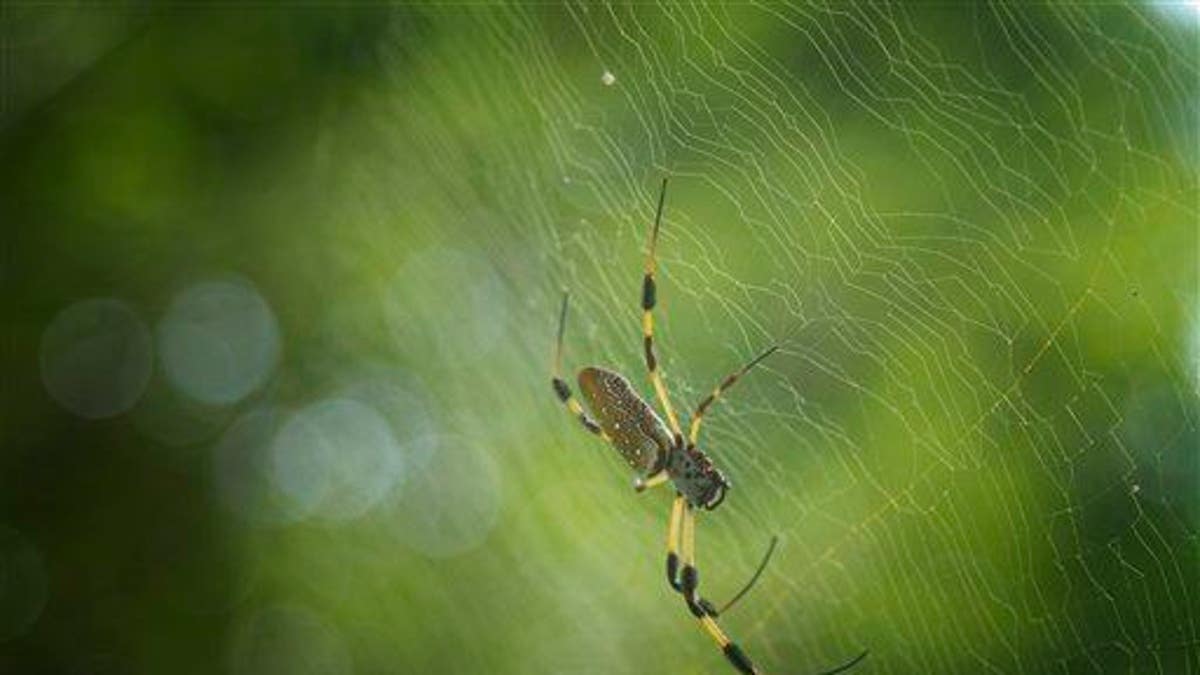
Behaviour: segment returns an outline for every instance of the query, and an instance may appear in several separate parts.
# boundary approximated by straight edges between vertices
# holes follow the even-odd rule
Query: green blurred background
[[[677,408],[687,410],[732,368],[777,338],[785,347],[712,412],[703,444],[735,485],[725,506],[699,520],[699,558],[705,592],[719,602],[738,588],[776,532],[782,543],[762,582],[723,623],[767,673],[812,673],[870,648],[860,672],[1200,672],[1200,296],[1197,292],[1200,14],[1193,5],[1042,3],[421,6],[355,3],[16,3],[0,4],[0,221],[4,223],[0,427],[0,673],[713,673],[729,668],[661,578],[669,490],[634,495],[624,465],[561,412],[549,388],[550,349],[560,289],[573,290],[567,363],[611,365],[642,385],[638,305],[642,246],[661,177],[672,176],[661,247],[660,350]]]

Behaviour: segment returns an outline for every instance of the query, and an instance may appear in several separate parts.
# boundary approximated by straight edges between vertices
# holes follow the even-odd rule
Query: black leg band
[[[698,585],[698,572],[695,567],[686,564],[683,568],[681,576],[682,586],[682,592],[689,594],[694,593]]]
[[[697,595],[698,579],[698,571],[692,565],[685,565],[682,570],[681,578],[682,582],[682,591],[688,607],[691,613],[697,618],[702,618],[709,613],[710,606]]]
[[[748,675],[755,675],[756,673],[752,663],[748,657],[736,643],[730,642],[723,647],[723,652],[731,663],[742,673]]]

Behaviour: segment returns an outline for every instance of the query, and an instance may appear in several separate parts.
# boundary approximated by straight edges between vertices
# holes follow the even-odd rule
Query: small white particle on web
[[[604,85],[608,86],[612,86],[616,82],[616,78],[614,74],[607,70],[605,70],[601,77],[601,81]]]
[[[1140,485],[1138,484],[1133,484],[1131,487],[1131,494],[1138,494],[1140,491]]]

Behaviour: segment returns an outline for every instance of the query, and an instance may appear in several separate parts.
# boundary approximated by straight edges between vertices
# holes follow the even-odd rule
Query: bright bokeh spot
[[[242,416],[231,425],[214,446],[212,452],[212,482],[219,504],[248,523],[265,526],[283,525],[294,521],[302,516],[295,504],[277,495],[272,484],[272,462],[271,445],[281,424],[282,413],[274,409],[267,408],[254,410]]]
[[[480,255],[465,250],[439,247],[415,252],[406,260],[391,284],[387,316],[398,344],[414,349],[428,341],[430,336],[438,336],[431,346],[449,363],[474,363],[488,356],[501,340],[512,316],[502,282],[489,261]]]
[[[429,399],[427,388],[409,372],[391,366],[373,365],[356,370],[346,379],[351,380],[337,396],[366,404],[388,423],[392,436],[400,447],[406,474],[426,465],[431,457],[441,425],[435,417],[435,407]],[[398,482],[404,481],[402,474]]]
[[[501,503],[499,471],[486,450],[461,436],[441,436],[430,440],[434,444],[432,456],[424,467],[410,475],[402,492],[394,504],[396,512],[388,517],[395,520],[396,534],[401,543],[429,557],[442,558],[455,556],[471,550],[482,544],[496,524]]]
[[[273,460],[272,482],[279,493],[292,504],[297,512],[316,515],[333,520],[350,520],[361,516],[376,504],[400,479],[404,466],[403,457],[387,422],[369,406],[353,400],[334,398],[303,408],[291,416],[278,433],[272,446]]]
[[[237,627],[230,645],[230,672],[234,675],[346,675],[352,672],[352,660],[339,632],[314,612],[300,606],[276,606],[259,611]]]
[[[148,329],[134,311],[123,302],[113,299],[90,299],[73,304],[55,316],[43,334],[40,349],[40,364],[43,384],[52,397],[67,410],[87,419],[107,418],[128,411],[143,393],[151,375],[153,345]]]
[[[1194,26],[1200,24],[1200,0],[1152,0],[1151,5],[1162,14],[1181,23],[1188,23]]]
[[[239,401],[259,387],[273,370],[280,353],[280,336],[275,317],[265,299],[248,283],[230,280],[198,282],[175,297],[158,327],[158,342],[161,359],[167,378],[182,392],[198,401],[214,405],[229,404]]]

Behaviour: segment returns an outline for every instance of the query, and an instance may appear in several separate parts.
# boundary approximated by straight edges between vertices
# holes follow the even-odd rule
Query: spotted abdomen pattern
[[[637,393],[627,379],[612,371],[596,367],[587,367],[579,372],[578,381],[582,395],[601,428],[629,465],[642,473],[650,474],[660,469],[672,444],[670,432],[660,417]]]

